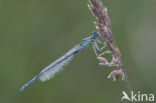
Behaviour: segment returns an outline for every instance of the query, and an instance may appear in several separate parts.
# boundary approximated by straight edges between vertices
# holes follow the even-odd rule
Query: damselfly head
[[[92,33],[94,37],[99,37],[99,35],[97,31],[93,31]]]

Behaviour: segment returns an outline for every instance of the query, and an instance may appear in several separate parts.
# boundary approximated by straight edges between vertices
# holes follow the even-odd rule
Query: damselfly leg
[[[98,57],[99,57],[105,54],[109,54],[113,52],[110,51],[108,50],[106,51],[105,51],[98,55]]]
[[[95,42],[94,42],[92,46],[96,56],[98,57],[99,56],[103,56],[101,55],[112,53],[111,51],[107,50],[108,51],[103,51],[104,48],[106,48],[107,44],[108,41],[103,42],[103,44],[99,39]],[[99,47],[98,44],[103,45],[102,47]],[[97,53],[100,52],[99,54]]]
[[[106,43],[103,43],[99,40],[95,42],[93,42],[92,46],[96,56],[100,55],[98,53],[98,52],[102,53],[102,50],[106,47]],[[104,46],[100,47],[97,45],[99,44],[103,45]],[[98,43],[98,44],[97,44],[97,43]]]

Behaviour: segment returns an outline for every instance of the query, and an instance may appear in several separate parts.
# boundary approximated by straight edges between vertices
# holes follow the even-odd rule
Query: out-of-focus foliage
[[[87,48],[78,54],[62,73],[60,73],[51,80],[45,83],[37,82],[28,89],[22,93],[19,93],[20,87],[38,73],[46,66],[66,52],[76,44],[80,42],[81,39],[90,35],[93,30],[95,30],[93,23],[92,23],[95,19],[91,14],[86,5],[89,0],[15,0],[0,0],[0,74],[0,103],[121,103],[122,91],[127,89],[124,82],[120,80],[114,82],[110,79],[105,79],[111,70],[116,68],[108,68],[99,66],[96,58],[91,47]],[[112,25],[112,31],[117,44],[121,51],[124,63],[126,64],[127,73],[133,89],[145,93],[155,93],[156,87],[155,77],[156,69],[156,50],[155,46],[156,42],[156,12],[155,14],[156,6],[156,0],[103,0],[104,5],[107,6]]]

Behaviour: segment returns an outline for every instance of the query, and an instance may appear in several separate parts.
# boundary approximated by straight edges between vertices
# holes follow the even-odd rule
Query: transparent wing
[[[57,62],[55,66],[51,65],[44,69],[51,68],[46,71],[47,70],[44,70],[42,75],[39,76],[39,80],[43,82],[50,79],[57,73],[62,70],[64,66],[68,65],[70,61],[71,61],[74,56],[74,54],[72,54],[72,55],[62,60],[60,61],[62,62]]]
[[[80,45],[76,45],[75,47],[70,50],[64,55],[51,64],[41,71],[39,75],[38,76],[39,80],[43,82],[50,79],[57,73],[63,69],[63,67],[67,65],[71,61],[75,54],[81,46]]]

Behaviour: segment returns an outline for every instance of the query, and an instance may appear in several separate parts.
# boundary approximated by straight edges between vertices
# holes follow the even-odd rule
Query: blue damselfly
[[[45,68],[37,75],[31,80],[23,86],[22,87],[20,90],[21,91],[25,90],[25,89],[35,81],[38,80],[43,82],[50,79],[51,78],[57,73],[61,70],[62,70],[65,65],[66,65],[71,61],[75,54],[76,54],[86,47],[91,44],[96,55],[96,56],[98,55],[97,51],[101,52],[101,51],[105,46],[105,45],[101,48],[99,49],[98,45],[96,44],[105,44],[103,43],[99,40],[99,34],[95,31],[91,34],[93,34],[92,36],[85,38],[77,45],[74,47],[61,57],[59,58],[55,61]]]

